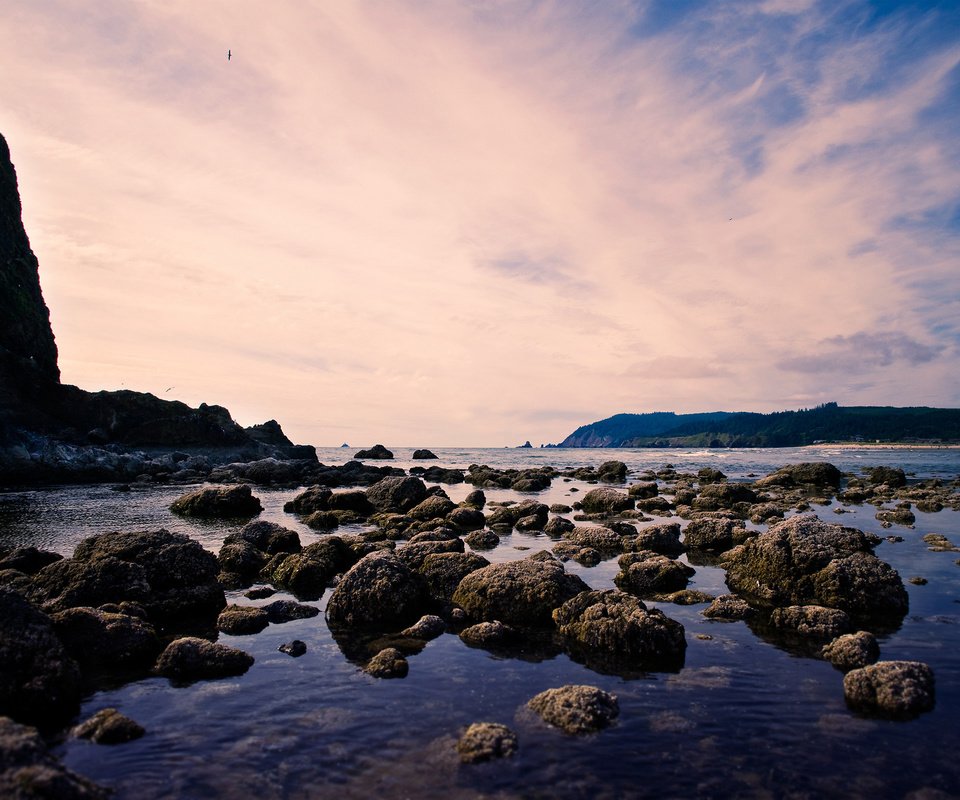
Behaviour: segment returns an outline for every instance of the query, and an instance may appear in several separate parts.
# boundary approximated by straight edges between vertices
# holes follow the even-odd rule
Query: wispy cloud
[[[733,409],[768,410],[811,401],[952,404],[959,395],[960,239],[955,211],[960,194],[958,83],[957,9],[900,4],[889,14],[861,0],[735,0],[723,4],[402,1],[324,4],[180,1],[82,4],[61,0],[0,4],[0,123],[19,169],[26,218],[60,346],[65,379],[91,387],[121,384],[162,392],[175,372],[183,399],[223,403],[248,423],[275,416],[300,440],[338,444],[343,424],[401,444],[484,444],[560,440],[571,419],[542,409],[614,411]]]

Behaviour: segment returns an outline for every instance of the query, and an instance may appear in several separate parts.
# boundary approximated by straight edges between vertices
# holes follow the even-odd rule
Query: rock
[[[613,460],[602,463],[597,469],[600,480],[611,482],[624,482],[628,471],[626,464],[618,460]]]
[[[264,599],[276,594],[276,590],[271,587],[263,586],[252,588],[244,593],[244,596],[250,599]]]
[[[248,606],[228,605],[220,614],[217,621],[217,629],[231,635],[247,635],[259,633],[267,627],[270,621],[268,612],[261,608]]]
[[[449,602],[461,581],[467,575],[490,564],[488,560],[474,553],[436,553],[425,556],[418,571],[425,581],[430,599],[443,605]]]
[[[518,745],[517,737],[508,727],[497,723],[480,722],[471,724],[464,732],[458,740],[456,747],[462,763],[469,764],[484,762],[497,758],[510,757],[516,752]]]
[[[567,574],[560,563],[547,554],[547,558],[542,560],[529,559],[491,565],[470,573],[462,579],[452,599],[472,618],[479,621],[499,620],[509,624],[534,626],[551,624],[553,610],[580,592],[589,588],[579,577]]]
[[[476,531],[482,529],[486,523],[486,519],[481,511],[474,508],[460,507],[451,511],[446,518],[448,523],[458,530],[463,531]]]
[[[250,485],[240,485],[200,489],[183,495],[171,504],[170,510],[177,514],[190,517],[224,519],[253,517],[263,511],[259,499],[251,494]]]
[[[680,525],[676,523],[661,523],[642,528],[638,531],[629,548],[636,551],[649,550],[666,556],[678,556],[687,548],[680,542]]]
[[[307,651],[306,644],[300,640],[292,640],[291,642],[282,644],[278,647],[279,651],[291,656],[295,658],[304,655]]]
[[[827,524],[810,515],[791,517],[725,554],[723,563],[727,570],[727,585],[755,606],[784,606],[811,603],[841,609],[858,617],[901,617],[906,613],[908,602],[906,591],[896,571],[868,551],[879,540],[855,529]]]
[[[411,621],[419,617],[427,598],[423,580],[394,554],[382,551],[365,556],[345,574],[330,597],[327,608],[327,618],[331,625],[360,626],[382,626],[386,627]]]
[[[907,661],[881,661],[874,664],[852,670],[845,675],[843,685],[846,702],[852,709],[896,717],[910,717],[932,709],[935,703],[934,675],[929,666],[921,662]]]
[[[260,572],[261,577],[289,590],[302,599],[318,599],[335,576],[350,567],[356,561],[356,556],[344,540],[338,536],[328,536],[307,546],[299,553],[277,555]]]
[[[686,588],[689,577],[696,573],[694,569],[682,563],[648,551],[635,554],[631,553],[622,556],[619,562],[621,569],[614,579],[616,586],[622,590],[640,597],[647,597],[679,591]]]
[[[850,631],[851,625],[849,616],[844,612],[837,609],[814,605],[797,605],[773,610],[770,619],[774,627],[791,631],[803,636],[827,640],[835,638]]]
[[[446,553],[464,553],[464,543],[460,538],[436,541],[423,541],[415,543],[409,543],[396,549],[395,555],[414,571],[418,571],[426,557],[433,554]]]
[[[637,499],[647,499],[656,497],[659,493],[659,488],[656,481],[640,481],[629,486],[627,490],[628,496]]]
[[[765,477],[758,479],[754,485],[758,487],[778,486],[785,487],[811,486],[823,489],[839,489],[842,477],[841,471],[831,464],[819,462],[806,462],[782,467]]]
[[[0,559],[0,571],[11,569],[31,576],[49,564],[61,560],[62,556],[56,553],[38,550],[35,546],[15,549]]]
[[[616,696],[593,686],[577,685],[567,685],[560,688],[545,690],[528,701],[527,706],[549,724],[559,728],[569,734],[581,734],[595,732],[609,726],[619,714],[619,704]]]
[[[386,679],[393,678],[401,678],[407,676],[409,669],[408,662],[401,652],[395,648],[389,647],[380,651],[372,658],[364,669],[366,673],[374,677]]]
[[[268,556],[248,541],[236,541],[228,543],[224,542],[216,558],[222,575],[221,583],[226,583],[233,587],[240,587],[248,585],[258,578],[261,572],[268,561]]]
[[[328,497],[327,502],[330,511],[351,511],[362,516],[367,516],[371,513],[373,509],[369,502],[365,491],[358,489],[334,492]]]
[[[702,549],[714,552],[723,552],[746,540],[749,534],[741,521],[727,518],[705,518],[692,519],[684,531],[684,545],[689,549]]]
[[[475,550],[487,550],[495,548],[500,542],[500,537],[494,532],[490,530],[476,530],[464,538],[465,543]]]
[[[699,484],[702,486],[708,484],[720,483],[726,481],[726,475],[719,470],[709,467],[705,467],[698,470],[697,476]]]
[[[100,711],[74,728],[71,734],[78,738],[88,739],[98,744],[122,744],[140,738],[145,734],[144,728],[133,720],[123,715],[115,708],[107,708]]]
[[[505,644],[515,638],[517,634],[515,630],[497,620],[478,623],[463,629],[460,633],[461,640],[469,645],[477,647],[487,647]]]
[[[49,751],[46,744],[35,728],[18,724],[6,717],[0,717],[0,796],[14,800],[109,800],[112,792],[65,768]]]
[[[863,667],[876,662],[879,658],[880,653],[879,646],[873,634],[866,631],[841,635],[822,648],[821,655],[834,666],[846,672],[852,669]]]
[[[277,600],[261,607],[261,611],[265,612],[270,623],[281,624],[297,620],[315,617],[319,614],[319,609],[314,606],[299,603],[289,600]]]
[[[692,507],[700,511],[732,510],[737,504],[744,503],[752,505],[756,503],[758,499],[756,492],[750,486],[740,483],[719,483],[703,486],[698,494],[692,501]]]
[[[407,512],[408,516],[416,520],[426,520],[441,519],[445,517],[452,511],[458,507],[448,498],[436,495],[430,495]]]
[[[55,631],[69,653],[85,669],[91,668],[109,671],[151,666],[162,649],[161,643],[153,626],[141,618],[122,613],[113,613],[87,607],[76,607],[53,614],[51,618]]]
[[[69,654],[57,635],[52,621],[21,596],[5,589],[0,589],[0,714],[29,723],[46,724],[66,721],[79,710],[80,688],[80,671],[76,662]]]
[[[894,509],[883,509],[877,512],[875,516],[877,520],[888,523],[904,525],[913,525],[916,520],[915,516],[911,510],[911,505],[908,503],[902,503],[897,505]]]
[[[553,517],[543,526],[543,530],[547,535],[555,538],[564,536],[565,534],[574,530],[576,526],[574,522],[562,517]]]
[[[906,486],[907,482],[905,473],[902,469],[883,466],[879,466],[865,469],[870,483],[874,485],[879,485],[884,484],[893,488],[898,488]]]
[[[392,476],[385,478],[371,486],[366,491],[367,499],[376,511],[383,512],[405,513],[423,501],[427,495],[426,487],[422,481],[414,477],[406,477]]]
[[[727,594],[716,597],[709,607],[702,612],[705,617],[722,621],[733,621],[750,619],[758,613],[744,599],[732,594]]]
[[[212,679],[244,674],[254,662],[254,658],[241,650],[195,637],[183,637],[170,642],[161,654],[156,663],[155,670],[158,674],[178,682],[186,682],[204,679]]]
[[[477,489],[470,492],[463,501],[463,506],[479,510],[483,509],[486,503],[486,497],[484,491]]]
[[[580,548],[592,548],[602,554],[618,554],[624,551],[624,540],[621,535],[605,527],[582,527],[578,526],[563,535],[564,540]]]
[[[401,631],[400,636],[428,640],[434,639],[443,634],[446,629],[446,625],[440,617],[433,615],[425,615],[413,625]]]
[[[381,444],[375,444],[372,448],[365,450],[361,450],[354,455],[354,459],[381,460],[394,459],[394,454]]]
[[[634,508],[634,500],[626,494],[608,487],[603,487],[590,490],[584,495],[581,501],[581,505],[586,513],[615,513]]]
[[[421,460],[438,459],[438,456],[428,449],[418,449],[413,452],[412,459],[417,460]]]
[[[567,601],[552,613],[567,650],[575,659],[600,670],[616,672],[657,668],[679,669],[683,664],[686,645],[683,625],[665,616],[659,609],[648,609],[643,602],[634,596],[617,590],[585,591]]]
[[[243,527],[239,533],[229,534],[224,539],[224,544],[243,541],[248,542],[265,554],[272,555],[279,553],[298,553],[302,548],[298,533],[273,522],[262,520],[249,523]]]
[[[294,513],[306,516],[316,512],[329,510],[328,501],[333,492],[330,488],[323,486],[314,486],[305,490],[284,504],[284,511],[288,513]]]

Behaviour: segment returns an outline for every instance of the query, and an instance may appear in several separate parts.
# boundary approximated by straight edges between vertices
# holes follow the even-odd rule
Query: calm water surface
[[[408,678],[377,681],[345,658],[321,617],[269,627],[257,636],[219,638],[254,655],[257,661],[245,676],[176,688],[154,677],[91,696],[83,703],[82,718],[111,705],[140,722],[149,731],[143,739],[113,748],[70,739],[57,749],[68,766],[115,790],[119,798],[170,798],[475,797],[613,798],[648,797],[905,797],[921,789],[960,793],[960,570],[956,553],[931,553],[920,537],[939,532],[960,543],[960,516],[956,512],[918,513],[915,527],[883,530],[868,504],[838,517],[831,506],[815,508],[820,517],[905,541],[881,543],[876,552],[906,577],[922,575],[927,585],[906,584],[912,606],[900,629],[881,638],[882,659],[925,660],[937,675],[937,708],[911,721],[892,722],[854,715],[844,705],[841,673],[822,661],[797,656],[756,635],[745,623],[710,622],[700,615],[705,606],[659,606],[685,626],[688,646],[684,669],[675,674],[653,673],[631,680],[591,671],[562,654],[529,652],[522,661],[468,648],[455,635],[445,634],[411,658]],[[714,465],[733,478],[766,473],[786,463],[824,459],[851,473],[874,464],[898,465],[920,477],[955,478],[960,472],[960,450],[826,449],[720,451],[435,449],[440,462],[410,462],[411,450],[395,449],[397,465],[586,466],[618,457],[635,470],[673,465],[681,472]],[[69,555],[81,538],[106,531],[165,528],[185,532],[215,552],[232,526],[191,522],[174,517],[166,507],[184,488],[158,487],[124,493],[94,485],[0,494],[0,541],[5,546],[32,544]],[[621,715],[614,727],[588,737],[569,737],[528,717],[521,709],[536,692],[568,683],[594,684],[619,696]],[[461,766],[452,747],[460,730],[473,721],[504,722],[516,731],[521,747],[514,758],[483,765]],[[297,490],[256,490],[267,518],[297,530],[305,544],[319,537],[281,509]],[[487,557],[498,562],[523,557],[554,544],[545,536],[513,532]],[[570,503],[590,487],[556,478],[551,488],[533,496],[545,503]],[[592,568],[566,564],[593,588],[613,587],[615,558]],[[726,591],[722,570],[698,564],[690,587],[716,594]],[[293,660],[276,649],[295,637],[307,643],[307,655]],[[354,450],[319,450],[323,463],[343,463]],[[444,487],[459,502],[473,486]],[[518,494],[487,490],[488,500],[517,499]],[[257,605],[233,591],[227,601]],[[324,609],[329,592],[315,604]]]

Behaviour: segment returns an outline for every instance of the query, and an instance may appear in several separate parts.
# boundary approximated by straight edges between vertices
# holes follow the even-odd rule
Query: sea
[[[931,552],[922,537],[937,532],[960,544],[960,512],[916,513],[915,525],[883,528],[872,505],[842,506],[836,501],[811,509],[822,518],[883,536],[875,552],[899,572],[909,593],[910,611],[900,626],[879,636],[882,659],[923,660],[936,674],[936,706],[912,720],[888,720],[850,711],[843,700],[843,674],[828,663],[754,630],[746,622],[717,622],[702,617],[705,606],[650,603],[684,625],[688,647],[682,670],[625,676],[598,673],[549,648],[516,656],[469,647],[453,634],[443,634],[410,658],[407,678],[387,680],[370,677],[343,652],[320,616],[273,626],[254,636],[220,635],[219,641],[248,651],[256,661],[244,676],[178,686],[156,676],[98,691],[85,698],[79,719],[112,706],[147,728],[143,739],[107,747],[67,736],[53,750],[68,767],[115,791],[120,800],[191,798],[641,798],[948,798],[960,792],[960,552]],[[467,467],[477,463],[502,468],[597,466],[614,458],[628,464],[628,484],[640,471],[672,465],[679,473],[717,467],[732,480],[748,480],[790,463],[824,460],[853,475],[871,466],[901,466],[911,479],[939,478],[946,483],[960,477],[960,448],[821,446],[791,449],[697,450],[670,449],[434,448],[438,461],[413,461],[413,448],[394,448],[393,466]],[[35,546],[68,555],[83,538],[108,531],[166,529],[186,533],[214,552],[237,525],[182,520],[167,509],[186,487],[85,485],[0,492],[0,547]],[[618,696],[620,714],[613,726],[592,735],[572,736],[546,725],[524,709],[538,692],[567,684],[594,685]],[[504,723],[515,731],[520,745],[514,757],[471,766],[460,763],[454,745],[465,726],[478,721]],[[298,489],[255,489],[267,518],[297,531],[304,545],[321,537],[282,509]],[[523,496],[509,490],[486,490],[488,501],[533,499],[569,505],[591,487],[583,481],[558,478],[545,491]],[[554,545],[544,534],[514,531],[484,556],[494,562],[523,558]],[[615,558],[588,568],[569,561],[566,567],[595,589],[611,588],[618,569]],[[714,564],[695,563],[690,588],[716,595],[727,592],[723,570]],[[351,460],[353,449],[317,448],[320,461],[331,466]],[[294,660],[277,649],[292,639],[305,641],[308,653]],[[255,601],[230,590],[227,602],[256,606],[288,595]],[[461,501],[474,486],[443,486],[453,501]],[[330,590],[315,604],[323,612]]]

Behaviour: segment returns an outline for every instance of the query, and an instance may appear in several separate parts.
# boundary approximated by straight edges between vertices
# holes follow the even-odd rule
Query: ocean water
[[[798,654],[754,632],[745,622],[713,622],[700,615],[704,607],[651,603],[684,625],[688,646],[684,667],[677,673],[651,673],[630,679],[597,673],[549,649],[513,658],[470,647],[446,633],[409,658],[410,675],[397,681],[372,679],[344,655],[321,616],[269,627],[259,635],[219,639],[252,653],[257,661],[245,676],[176,687],[155,677],[95,693],[84,701],[81,718],[111,706],[145,725],[146,737],[120,746],[102,746],[67,738],[55,750],[69,767],[115,789],[117,798],[388,798],[907,797],[921,790],[960,793],[960,591],[959,553],[930,553],[921,536],[936,531],[960,543],[960,514],[948,509],[935,514],[918,513],[914,527],[881,528],[872,505],[849,507],[838,517],[835,504],[814,507],[821,518],[904,540],[882,542],[875,551],[904,577],[923,576],[927,585],[906,584],[911,610],[899,628],[880,637],[882,659],[924,660],[936,672],[936,709],[913,720],[891,721],[855,714],[844,705],[841,673],[825,662]],[[616,457],[635,470],[674,465],[679,472],[715,466],[733,478],[764,474],[786,463],[824,459],[851,473],[875,465],[900,466],[917,477],[955,478],[960,472],[960,450],[845,448],[739,451],[436,449],[437,462],[411,462],[412,450],[396,448],[394,466],[487,464],[502,467],[597,465]],[[154,487],[120,494],[107,486],[74,486],[0,494],[0,544],[45,547],[69,555],[80,540],[97,532],[161,528],[186,532],[214,552],[234,526],[183,521],[167,510],[184,487]],[[618,695],[621,714],[613,727],[586,737],[567,736],[524,713],[524,703],[540,691],[569,683],[594,685]],[[519,735],[519,750],[513,758],[473,766],[460,765],[453,746],[460,731],[475,720],[505,723]],[[266,517],[298,531],[304,544],[319,537],[281,509],[297,490],[258,490]],[[494,562],[522,558],[554,544],[547,536],[513,532],[487,557]],[[549,490],[531,495],[544,503],[571,503],[590,486],[556,478]],[[616,558],[589,569],[567,562],[592,588],[612,588]],[[714,594],[726,592],[723,571],[698,563],[690,587]],[[308,654],[293,660],[276,647],[295,638],[307,642]],[[320,449],[323,463],[344,463],[354,450]],[[444,487],[455,502],[474,487],[464,484]],[[487,490],[488,500],[520,499],[510,490]],[[260,604],[229,591],[228,602]],[[315,604],[323,611],[330,591]]]

